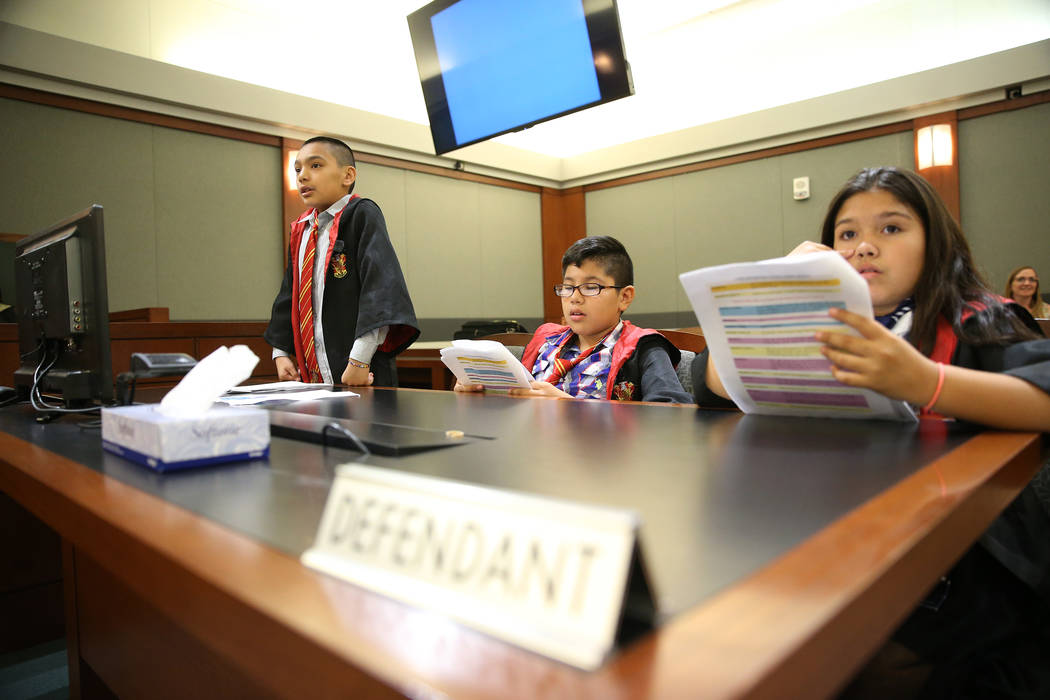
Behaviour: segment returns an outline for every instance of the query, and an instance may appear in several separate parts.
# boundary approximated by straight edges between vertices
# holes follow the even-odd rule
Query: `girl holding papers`
[[[868,281],[876,320],[832,308],[831,316],[856,330],[861,337],[839,333],[819,333],[816,338],[824,344],[823,353],[832,362],[834,377],[844,384],[872,389],[892,398],[909,401],[926,414],[951,417],[989,426],[1011,429],[1050,431],[1050,342],[1042,338],[1038,326],[1010,300],[993,295],[981,279],[962,231],[931,186],[917,174],[893,168],[863,169],[833,198],[822,228],[821,243],[803,242],[791,254],[836,250]],[[706,363],[703,386],[694,367],[694,383],[702,405],[705,388],[728,399],[712,363]]]
[[[993,295],[980,277],[962,231],[928,181],[912,172],[888,167],[861,170],[832,199],[822,227],[821,243],[805,242],[792,252],[838,251],[868,282],[876,319],[870,319],[836,308],[829,315],[856,330],[859,336],[824,331],[816,334],[839,382],[910,402],[929,417],[948,417],[1004,429],[1050,431],[1050,343],[1013,301]],[[876,686],[884,697],[1050,697],[1050,469],[1045,467],[954,567],[849,688],[845,697],[862,697]],[[712,363],[693,365],[698,403],[711,392],[727,396]]]

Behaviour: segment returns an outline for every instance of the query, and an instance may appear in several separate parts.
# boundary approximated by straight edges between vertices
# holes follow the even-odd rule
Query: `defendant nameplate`
[[[330,492],[314,546],[302,555],[303,564],[402,601],[445,614],[490,635],[584,669],[597,669],[613,645],[625,595],[638,519],[628,511],[576,504],[400,472],[357,465],[341,465]]]

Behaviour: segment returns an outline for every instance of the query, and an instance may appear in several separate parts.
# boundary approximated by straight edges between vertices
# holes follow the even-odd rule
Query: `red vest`
[[[607,384],[607,399],[612,399],[618,373],[634,352],[640,339],[648,335],[659,334],[656,330],[639,328],[628,321],[624,321],[620,337],[614,346],[612,352],[611,364]],[[522,363],[530,373],[542,346],[548,338],[564,333],[570,327],[552,323],[548,323],[540,326],[523,352]]]

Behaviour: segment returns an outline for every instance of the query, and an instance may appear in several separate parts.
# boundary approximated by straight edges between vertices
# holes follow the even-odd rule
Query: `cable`
[[[333,421],[325,425],[321,431],[322,445],[327,447],[328,441],[327,439],[329,431],[336,432],[347,438],[356,448],[366,456],[371,455],[371,451],[355,433],[347,428]]]
[[[43,337],[37,348],[40,352],[40,360],[34,372],[33,384],[30,393],[30,402],[35,410],[42,413],[57,413],[61,414],[84,413],[90,413],[101,410],[101,406],[72,409],[48,403],[39,389],[44,378],[59,358],[59,352],[54,352],[53,357],[47,367],[42,370],[48,354],[48,345]]]
[[[20,353],[20,360],[24,360],[31,355],[39,351],[41,351],[44,345],[44,338],[42,337],[39,343],[36,348],[25,353]]]

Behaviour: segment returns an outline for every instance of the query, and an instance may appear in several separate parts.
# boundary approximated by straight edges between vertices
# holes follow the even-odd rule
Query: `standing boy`
[[[523,354],[522,363],[534,376],[531,389],[511,389],[510,395],[692,403],[692,398],[684,390],[674,368],[680,358],[679,350],[655,330],[640,328],[620,318],[634,299],[633,264],[624,246],[613,237],[593,236],[580,239],[567,250],[562,259],[563,283],[555,285],[554,293],[561,298],[564,319],[568,325],[545,324],[538,328]],[[456,391],[480,391],[483,385],[465,387],[457,383]]]
[[[380,209],[374,202],[351,194],[357,177],[353,151],[342,141],[328,137],[314,137],[303,143],[294,164],[300,196],[310,208],[291,226],[289,260],[264,338],[272,345],[279,380],[368,385],[397,386],[394,358],[420,335],[411,300]]]

